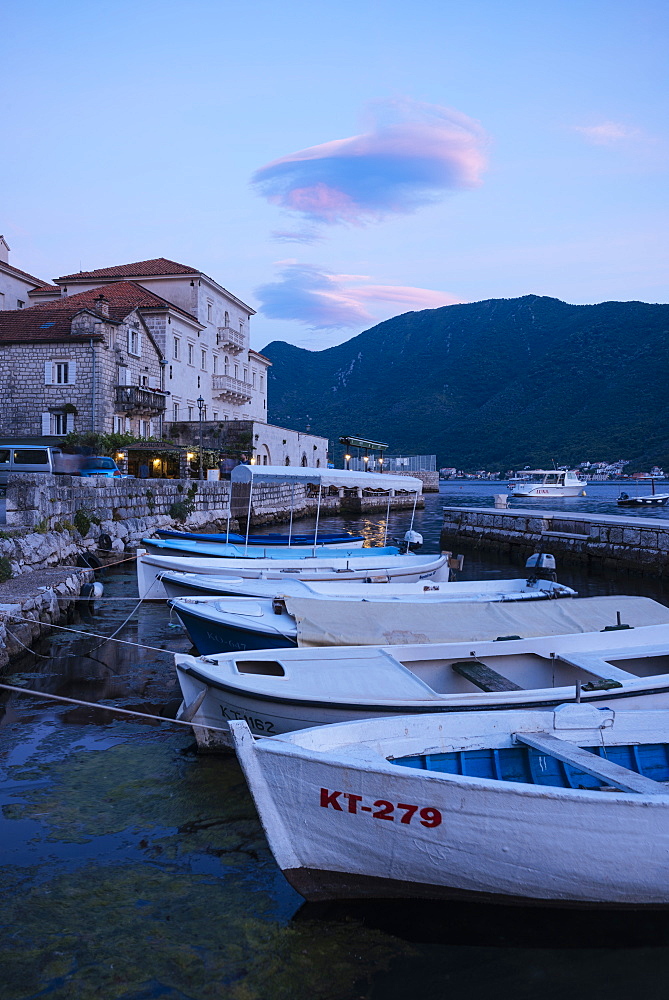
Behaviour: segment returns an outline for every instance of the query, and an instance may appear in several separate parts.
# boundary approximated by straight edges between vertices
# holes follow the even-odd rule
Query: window
[[[113,429],[114,433],[123,433],[124,418],[120,416],[114,416],[113,421]]]
[[[242,335],[244,332],[244,322],[241,318],[239,321],[239,330]]]
[[[254,370],[252,373],[252,384],[255,389],[256,386],[256,373]]]
[[[260,390],[263,391],[264,389],[264,375],[260,375]]]
[[[213,305],[210,301],[207,304],[207,318],[208,322],[212,322]]]
[[[188,364],[193,366],[194,362],[194,349],[193,345],[189,343],[188,346]]]
[[[248,381],[248,369],[244,367],[243,372],[243,380],[246,384]]]
[[[13,461],[14,466],[25,465],[49,465],[48,452],[44,449],[23,449],[23,450],[14,450]]]
[[[188,406],[187,410],[188,416],[188,421],[193,421],[193,417],[194,407],[192,406]]]
[[[206,350],[201,350],[201,370],[206,371],[207,369],[207,354]]]
[[[218,356],[214,354],[212,357],[212,368],[213,374],[217,374],[218,366]]]
[[[225,327],[229,327],[230,322],[229,317],[229,312],[225,310],[224,317],[224,325]]]
[[[180,338],[174,336],[173,341],[173,358],[178,361],[180,357]]]
[[[213,411],[213,420],[216,421],[218,420],[218,415],[219,417],[218,411]]]
[[[234,368],[234,376],[237,380],[239,377],[239,365],[235,363]]]
[[[169,367],[169,379],[172,380],[173,376],[173,367],[171,364]]]
[[[201,386],[201,378],[199,375],[197,378],[197,388],[199,389]]]
[[[23,309],[25,305],[25,301],[17,299],[17,309]]]
[[[131,328],[128,332],[128,353],[138,356],[141,356],[141,343],[139,331]]]
[[[173,407],[173,421],[177,422],[179,419],[179,404],[174,402]]]
[[[150,437],[151,433],[151,428],[150,421],[146,420],[141,420],[141,435],[145,438]]]
[[[224,374],[227,375],[229,374],[229,358],[225,355],[224,362]]]
[[[64,435],[68,433],[67,422],[67,413],[53,413],[51,419],[51,430],[54,435]]]
[[[76,362],[72,360],[63,360],[49,361],[45,362],[45,384],[50,385],[70,385],[75,383],[76,377]]]

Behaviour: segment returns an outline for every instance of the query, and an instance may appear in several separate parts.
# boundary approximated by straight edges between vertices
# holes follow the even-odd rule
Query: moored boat
[[[454,629],[461,635],[468,605],[489,602],[511,603],[575,596],[575,591],[551,581],[528,581],[518,579],[501,581],[446,583],[439,590],[420,584],[347,584],[335,595],[318,594],[305,583],[303,592],[284,593],[284,584],[257,581],[255,591],[265,589],[266,596],[184,597],[171,600],[171,606],[185,627],[199,653],[206,654],[235,650],[318,645],[360,645],[370,640],[391,643],[448,641]],[[346,594],[347,589],[366,589],[372,596]],[[404,594],[381,596],[384,588],[404,590]],[[486,626],[496,634],[500,624],[491,622]],[[168,582],[164,577],[162,583],[169,590]],[[471,639],[482,637],[471,633]],[[290,581],[297,588],[299,581]]]
[[[329,532],[313,533],[267,533],[251,535],[247,538],[243,535],[232,532],[214,533],[204,533],[182,532],[164,529],[158,529],[155,533],[159,538],[183,540],[206,543],[206,542],[239,544],[253,546],[311,546],[315,544],[330,547],[334,546],[356,548],[362,547],[365,537],[344,532],[335,533]]]
[[[222,720],[246,718],[254,732],[274,735],[318,725],[399,714],[551,706],[577,698],[622,709],[635,706],[669,707],[669,609],[649,599],[600,597],[568,601],[515,605],[485,604],[462,615],[461,633],[448,642],[263,650],[195,656],[176,654],[175,663],[183,698],[180,712],[193,718],[198,746],[205,751],[223,749],[229,745],[228,733],[220,730]],[[468,636],[483,628],[494,638],[471,640]],[[626,624],[636,627],[621,628],[618,624],[618,613]]]
[[[308,900],[371,897],[453,898],[554,906],[656,908],[669,906],[669,710],[617,712],[584,704],[566,704],[547,711],[476,712],[373,719],[317,728],[275,738],[254,738],[245,720],[232,721],[231,729],[237,753],[275,859],[291,885]]]
[[[231,578],[278,580],[289,578],[310,581],[395,581],[417,582],[421,580],[433,580],[448,579],[448,554],[422,555],[415,554],[380,556],[371,550],[369,555],[359,555],[366,550],[355,550],[355,555],[342,557],[341,553],[313,556],[291,557],[285,552],[278,558],[255,557],[246,559],[176,555],[154,555],[138,547],[136,563],[139,596],[143,599],[161,599],[167,596],[160,578],[165,571],[189,572]]]
[[[575,472],[563,470],[542,470],[529,470],[523,475],[529,478],[523,481],[513,480],[509,485],[512,496],[525,498],[544,497],[572,497],[584,494],[585,481],[580,479]]]

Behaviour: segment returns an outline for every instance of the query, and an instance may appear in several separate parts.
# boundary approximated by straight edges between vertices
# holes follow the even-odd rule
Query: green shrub
[[[86,536],[91,526],[90,512],[84,507],[77,509],[74,515],[73,521],[76,528],[82,536]]]
[[[4,582],[12,578],[13,574],[12,571],[11,564],[8,558],[4,556],[0,556],[0,582]]]

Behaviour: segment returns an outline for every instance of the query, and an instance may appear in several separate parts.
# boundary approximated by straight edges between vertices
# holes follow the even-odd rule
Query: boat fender
[[[98,558],[93,554],[89,552],[84,552],[77,555],[76,565],[80,567],[92,568],[94,569],[101,568],[102,564]]]
[[[84,583],[82,586],[79,595],[81,599],[87,599],[92,604],[95,599],[103,596],[104,590],[103,584],[98,581]]]

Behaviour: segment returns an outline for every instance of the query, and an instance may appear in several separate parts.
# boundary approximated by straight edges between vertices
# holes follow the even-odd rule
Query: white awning
[[[422,481],[416,477],[323,468],[315,468],[284,466],[272,466],[238,465],[231,471],[231,481],[240,483],[307,484],[351,488],[359,487],[368,489],[399,490],[422,493]]]

